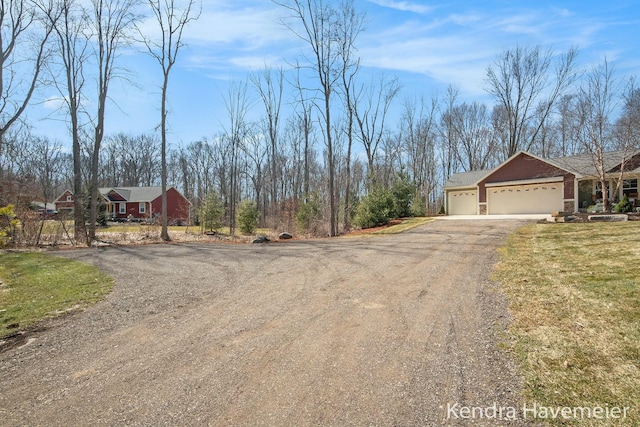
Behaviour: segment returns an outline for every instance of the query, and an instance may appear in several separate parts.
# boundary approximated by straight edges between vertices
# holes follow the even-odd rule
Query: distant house
[[[60,213],[64,213],[69,214],[73,212],[74,206],[74,199],[73,194],[70,190],[66,190],[59,196],[54,201],[55,209]]]
[[[590,154],[586,154],[553,159],[543,159],[532,154],[520,151],[494,169],[453,174],[444,186],[446,212],[450,215],[478,215],[550,213],[554,211],[563,211],[576,212],[584,209],[602,199],[602,186]],[[627,156],[624,166],[623,182],[617,194],[610,194],[615,189],[621,166],[622,152],[605,153],[605,167],[609,200],[620,200],[625,193],[633,203],[638,204],[638,182],[640,178],[640,152]]]
[[[141,220],[150,220],[160,216],[162,209],[162,194],[161,187],[107,187],[98,189],[104,201],[108,215],[112,218],[118,220],[134,219]],[[186,224],[190,222],[190,202],[174,187],[168,187],[167,192],[167,216],[169,224]],[[54,201],[56,208],[59,212],[73,211],[74,197],[72,191],[66,190]]]

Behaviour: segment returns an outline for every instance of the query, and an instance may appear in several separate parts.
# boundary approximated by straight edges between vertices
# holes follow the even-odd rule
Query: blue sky
[[[400,105],[405,97],[422,94],[428,98],[435,94],[443,95],[450,83],[460,87],[460,100],[477,100],[492,104],[484,89],[486,69],[503,50],[517,45],[540,46],[562,52],[575,45],[580,49],[579,66],[586,69],[606,59],[614,65],[618,77],[637,75],[640,68],[640,3],[632,0],[600,1],[508,1],[504,0],[472,1],[355,0],[356,7],[367,14],[368,27],[358,40],[358,52],[362,61],[362,81],[368,81],[370,73],[397,76],[402,86],[402,91],[396,103]],[[250,72],[262,69],[265,65],[285,67],[299,57],[305,47],[279,22],[284,10],[268,0],[204,0],[201,17],[184,31],[186,45],[171,76],[169,99],[170,109],[171,145],[175,146],[220,133],[226,119],[223,100],[230,82],[246,79]],[[159,121],[159,88],[161,76],[158,64],[133,47],[122,54],[119,63],[128,69],[128,81],[114,81],[108,113],[107,133],[124,132],[137,134],[151,132]],[[55,102],[41,102],[29,109],[29,118],[34,122],[36,131],[67,143],[68,137],[63,124],[51,118],[51,109]],[[38,95],[40,102],[57,96],[53,88],[43,88]],[[260,114],[256,103],[256,117]]]

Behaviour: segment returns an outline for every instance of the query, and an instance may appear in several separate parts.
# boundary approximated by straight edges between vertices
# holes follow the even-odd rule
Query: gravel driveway
[[[457,419],[446,410],[452,406],[518,406],[519,383],[511,361],[495,344],[508,321],[504,300],[488,275],[505,238],[521,221],[436,221],[396,236],[327,239],[256,245],[186,244],[80,250],[62,254],[97,265],[116,278],[116,286],[106,300],[83,312],[50,322],[46,329],[33,335],[27,345],[0,353],[0,425],[87,426],[141,425],[210,426],[396,425],[401,426],[469,425],[471,420]],[[485,419],[473,425],[505,425]]]

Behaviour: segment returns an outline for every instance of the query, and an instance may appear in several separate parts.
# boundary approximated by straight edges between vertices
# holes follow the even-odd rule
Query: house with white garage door
[[[445,202],[445,210],[448,215],[546,214],[556,211],[576,212],[593,204],[602,196],[602,188],[592,156],[588,154],[552,159],[544,159],[526,152],[518,152],[494,169],[459,173],[452,175],[444,186]],[[625,155],[621,152],[605,153],[604,162],[610,199],[614,201],[620,199],[625,193],[636,206],[638,202],[638,181],[640,177],[640,152]],[[623,182],[616,194],[611,194],[619,178],[623,168]]]

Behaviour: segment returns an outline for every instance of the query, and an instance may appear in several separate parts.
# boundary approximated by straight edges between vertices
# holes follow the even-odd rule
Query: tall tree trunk
[[[345,173],[346,177],[345,188],[345,194],[343,216],[343,232],[349,231],[351,227],[350,220],[350,216],[351,208],[350,203],[351,181],[351,156],[353,141],[353,114],[350,106],[348,106],[347,143],[346,168]],[[350,104],[350,98],[347,99],[347,104]]]
[[[166,157],[167,143],[166,120],[167,114],[166,105],[168,81],[170,68],[163,73],[163,83],[161,99],[161,190],[162,194],[161,213],[161,239],[166,242],[171,241],[168,232],[168,226],[167,187],[167,155]]]
[[[328,166],[328,183],[329,201],[330,217],[329,236],[333,237],[337,235],[337,222],[335,194],[335,175],[334,156],[333,154],[331,121],[330,116],[331,115],[330,100],[331,88],[325,87],[325,116],[326,120],[325,125],[327,146]]]

